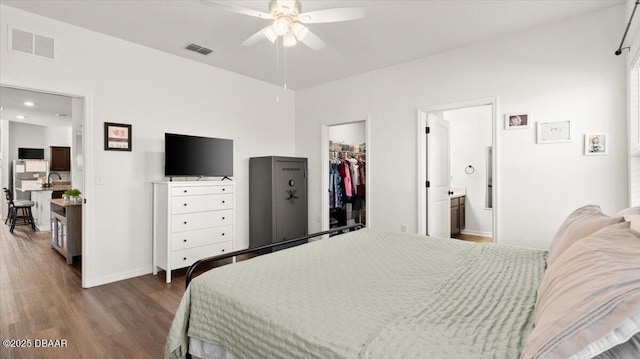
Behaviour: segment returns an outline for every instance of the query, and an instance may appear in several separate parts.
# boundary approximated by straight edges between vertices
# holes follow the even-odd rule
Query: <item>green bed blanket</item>
[[[189,336],[224,347],[238,358],[337,358],[444,358],[448,359],[493,358],[518,358],[525,341],[533,326],[533,311],[537,288],[545,269],[547,252],[492,244],[480,244],[371,229],[365,229],[210,270],[194,279],[185,293],[172,324],[165,349],[165,358],[181,358],[187,350]]]

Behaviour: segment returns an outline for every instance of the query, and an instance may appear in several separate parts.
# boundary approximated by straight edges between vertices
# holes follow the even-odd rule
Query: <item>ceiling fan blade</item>
[[[310,30],[307,35],[301,40],[300,41],[309,47],[316,51],[324,49],[326,45],[322,40],[313,33]]]
[[[266,38],[265,34],[264,36],[264,31],[268,28],[272,27],[270,25],[266,28],[260,30],[245,40],[242,44],[242,46],[252,46],[258,43]]]
[[[361,7],[347,7],[345,8],[338,8],[314,11],[303,13],[298,16],[298,20],[302,23],[308,24],[309,23],[326,23],[348,21],[364,18],[364,9]]]
[[[266,19],[273,19],[272,15],[268,13],[260,11],[242,7],[232,5],[227,1],[203,0],[201,2],[208,5],[212,5],[218,7],[223,10],[244,15]]]

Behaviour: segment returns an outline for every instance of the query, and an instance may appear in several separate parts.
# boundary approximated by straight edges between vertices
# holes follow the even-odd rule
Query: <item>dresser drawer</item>
[[[233,224],[233,209],[225,210],[182,214],[178,214],[171,216],[172,230],[173,233],[223,226]]]
[[[191,186],[175,187],[171,188],[171,197],[182,196],[205,195],[214,194],[218,194],[233,193],[233,188],[232,184],[227,186]]]
[[[233,225],[224,226],[190,231],[174,233],[171,236],[171,247],[173,251],[196,247],[228,241],[233,239]]]
[[[191,265],[197,260],[217,255],[220,255],[232,251],[232,241],[225,242],[219,243],[187,249],[171,252],[171,268],[174,269],[186,267]]]
[[[177,197],[172,199],[172,214],[190,213],[217,210],[229,209],[233,208],[233,194],[217,194],[213,195],[187,196]]]

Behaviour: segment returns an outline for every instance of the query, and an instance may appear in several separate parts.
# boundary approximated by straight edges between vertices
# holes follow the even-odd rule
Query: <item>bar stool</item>
[[[9,211],[7,219],[11,218],[10,229],[10,233],[13,233],[14,229],[16,225],[30,225],[34,231],[36,230],[31,208],[34,206],[34,202],[27,200],[15,200],[14,202],[13,196],[11,191],[5,188],[4,188],[6,200],[7,200]],[[22,211],[22,215],[18,216],[18,211]],[[19,219],[23,219],[22,223],[17,223]]]

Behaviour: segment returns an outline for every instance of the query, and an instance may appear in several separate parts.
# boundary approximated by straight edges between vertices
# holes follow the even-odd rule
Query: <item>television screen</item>
[[[177,134],[165,133],[165,176],[169,177],[176,176],[199,176],[218,177],[233,176],[233,141],[234,140],[183,135]]]
[[[32,148],[18,148],[18,158],[21,159],[37,159],[41,160],[44,159],[44,149]]]

